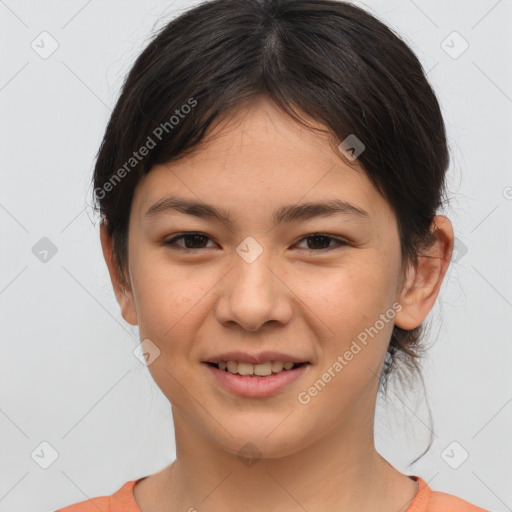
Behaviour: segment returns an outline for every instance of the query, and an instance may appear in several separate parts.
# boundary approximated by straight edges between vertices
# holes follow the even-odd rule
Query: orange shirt
[[[488,510],[481,508],[453,495],[441,492],[433,491],[422,478],[415,476],[408,476],[419,484],[417,493],[413,501],[405,512],[489,512]],[[56,512],[141,512],[134,498],[133,489],[138,480],[133,480],[127,482],[111,496],[105,496],[94,498],[77,503],[55,511]]]

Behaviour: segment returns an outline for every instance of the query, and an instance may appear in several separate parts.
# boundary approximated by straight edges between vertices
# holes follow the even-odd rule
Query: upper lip
[[[218,363],[222,361],[231,361],[244,362],[254,364],[262,363],[272,361],[290,362],[299,363],[307,363],[308,361],[303,358],[275,351],[265,351],[257,353],[250,353],[238,351],[232,351],[209,357],[204,362]]]

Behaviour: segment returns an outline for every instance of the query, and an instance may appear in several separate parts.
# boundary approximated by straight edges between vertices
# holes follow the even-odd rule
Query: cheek
[[[211,273],[201,273],[199,276],[196,270],[154,260],[148,260],[138,267],[133,278],[136,305],[139,322],[139,328],[142,339],[149,338],[163,350],[169,351],[173,346],[170,342],[176,339],[187,339],[194,327],[194,320],[198,314],[203,314],[208,301],[208,292],[215,284]]]
[[[297,293],[305,307],[300,311],[309,318],[308,323],[316,330],[315,334],[320,343],[320,368],[329,368],[337,361],[338,355],[343,357],[343,373],[346,379],[366,380],[372,376],[368,369],[378,372],[384,358],[393,328],[396,311],[393,307],[396,287],[396,273],[391,264],[383,265],[375,258],[360,258],[341,268],[333,269],[318,269],[313,273],[309,273],[307,280],[298,279],[292,287],[296,290],[301,290]]]
[[[366,262],[362,261],[352,263],[335,269],[331,268],[318,269],[308,272],[308,276],[304,280],[304,274],[295,274],[297,280],[293,286],[294,290],[300,290],[298,294],[301,300],[331,329],[340,333],[352,331],[357,328],[373,324],[392,304],[395,296],[396,284],[396,278],[394,271],[371,263],[367,258]]]

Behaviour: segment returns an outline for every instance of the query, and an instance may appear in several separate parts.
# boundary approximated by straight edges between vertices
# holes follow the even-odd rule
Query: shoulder
[[[99,497],[91,498],[86,500],[69,505],[59,509],[54,512],[91,512],[100,510],[103,512],[111,512],[111,496],[101,496]]]
[[[125,483],[116,491],[112,495],[106,496],[101,496],[78,502],[57,510],[55,512],[136,512],[140,512],[133,495],[133,489],[137,480],[133,480]]]
[[[444,512],[445,510],[451,512],[490,512],[463,499],[453,495],[442,492],[434,491],[433,490],[430,503],[427,512]]]
[[[451,494],[437,491],[433,491],[423,479],[417,476],[409,476],[418,483],[418,491],[412,503],[406,512],[489,512],[488,510],[477,506],[463,499]]]

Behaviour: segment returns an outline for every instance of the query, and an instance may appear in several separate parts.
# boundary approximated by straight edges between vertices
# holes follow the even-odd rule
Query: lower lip
[[[298,379],[306,371],[307,363],[290,370],[284,370],[278,373],[264,377],[252,376],[243,376],[234,374],[217,368],[208,364],[203,363],[220,384],[234,394],[251,398],[266,397],[274,395]]]

